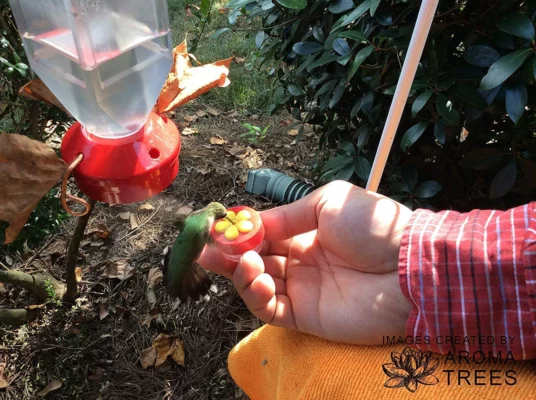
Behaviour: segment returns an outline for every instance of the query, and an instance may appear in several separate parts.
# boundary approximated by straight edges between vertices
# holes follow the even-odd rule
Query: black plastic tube
[[[271,201],[277,203],[291,203],[304,197],[314,190],[315,186],[306,183],[297,179],[288,176],[272,169],[261,169],[248,171],[248,176],[246,184],[246,192],[265,197]]]

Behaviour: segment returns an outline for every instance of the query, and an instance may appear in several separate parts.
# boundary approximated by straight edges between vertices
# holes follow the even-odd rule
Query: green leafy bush
[[[486,2],[446,0],[440,3],[386,169],[380,190],[415,207],[431,207],[429,203],[441,208],[506,207],[530,200],[536,193],[535,83],[536,67],[535,22],[536,5],[532,2],[505,0]],[[251,56],[254,62],[273,73],[274,78],[272,102],[267,111],[271,113],[287,108],[301,125],[310,124],[319,129],[321,150],[317,166],[319,182],[337,179],[349,180],[362,185],[366,183],[399,77],[421,3],[413,0],[232,0],[227,4],[231,25],[244,20],[260,20],[261,30],[254,33],[258,51]]]

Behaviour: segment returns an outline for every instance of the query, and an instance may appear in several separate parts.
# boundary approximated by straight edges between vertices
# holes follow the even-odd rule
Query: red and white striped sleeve
[[[436,213],[426,210],[416,210],[403,235],[399,260],[399,281],[404,295],[412,303],[412,310],[406,325],[406,335],[421,349],[441,353],[466,351],[472,354],[481,350],[485,355],[511,352],[516,360],[536,358],[536,202],[505,211],[476,210],[469,213],[446,211]]]

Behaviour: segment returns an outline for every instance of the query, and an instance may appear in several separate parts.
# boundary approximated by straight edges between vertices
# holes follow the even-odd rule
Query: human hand
[[[400,288],[398,278],[398,256],[403,231],[412,214],[408,208],[386,197],[367,191],[343,181],[337,181],[324,186],[299,201],[260,213],[266,231],[264,247],[260,255],[254,252],[245,253],[238,263],[233,263],[212,247],[206,246],[198,262],[201,266],[231,279],[246,305],[255,316],[267,323],[304,332],[330,340],[353,344],[381,344],[384,336],[403,335],[411,307]]]

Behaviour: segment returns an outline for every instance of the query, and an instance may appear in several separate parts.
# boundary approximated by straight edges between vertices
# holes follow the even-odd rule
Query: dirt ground
[[[191,107],[172,116],[183,132],[179,176],[166,191],[143,203],[120,206],[97,204],[82,242],[79,258],[79,297],[74,307],[52,302],[44,305],[37,320],[17,328],[0,326],[0,363],[4,362],[9,385],[7,389],[0,389],[0,399],[32,399],[49,383],[61,380],[61,387],[49,393],[45,398],[56,399],[240,399],[247,398],[234,384],[226,369],[228,351],[260,324],[246,309],[232,286],[225,279],[213,275],[214,284],[209,301],[182,304],[171,302],[157,276],[163,249],[173,241],[178,231],[173,222],[182,214],[216,200],[228,206],[243,204],[261,210],[275,206],[267,200],[250,195],[244,189],[248,170],[264,167],[274,168],[300,178],[307,178],[314,159],[316,138],[310,130],[297,145],[287,117],[260,118],[255,115],[243,116],[235,112],[221,113],[213,109],[197,109]],[[44,270],[62,280],[66,245],[77,221],[72,217],[35,255],[0,255],[3,264],[27,272]],[[159,334],[167,334],[184,342],[185,366],[180,366],[170,359],[157,368],[143,368],[139,361],[142,350],[149,348]],[[0,308],[16,308],[38,303],[27,291],[0,284]],[[271,124],[265,140],[252,144],[239,135],[247,130],[241,125],[246,122],[262,127]]]

